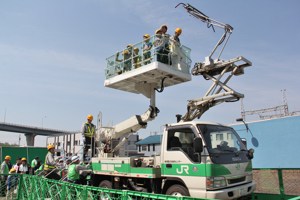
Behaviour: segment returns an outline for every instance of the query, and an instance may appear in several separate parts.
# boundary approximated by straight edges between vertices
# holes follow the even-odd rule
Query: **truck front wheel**
[[[166,195],[179,196],[190,196],[189,191],[184,186],[180,185],[173,185],[169,188],[168,189],[166,193]]]

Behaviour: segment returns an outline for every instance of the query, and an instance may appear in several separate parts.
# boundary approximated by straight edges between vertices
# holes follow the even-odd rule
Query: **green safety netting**
[[[199,198],[183,197],[178,197],[158,194],[146,193],[131,191],[123,190],[107,189],[89,186],[80,185],[66,182],[52,180],[41,177],[24,174],[14,174],[15,181],[13,185],[11,183],[7,183],[8,175],[2,175],[5,179],[0,181],[1,185],[0,190],[2,192],[0,199],[33,200],[64,200],[62,199],[71,200],[126,200],[132,200],[136,199],[143,200],[152,200],[156,199],[161,200],[196,200]]]
[[[35,176],[24,174],[0,174],[1,179],[0,182],[0,199],[33,200],[61,200],[65,199],[70,200],[116,200],[152,200],[156,199],[161,200],[196,200],[200,198],[183,197],[179,197],[157,194],[139,192],[124,190],[107,189],[103,188],[74,184],[66,182],[47,179],[43,177]],[[273,199],[279,197],[282,199],[294,199],[292,200],[300,199],[300,169],[254,169],[253,174],[254,180],[257,184],[257,189],[253,195],[253,199],[257,196],[266,199]]]

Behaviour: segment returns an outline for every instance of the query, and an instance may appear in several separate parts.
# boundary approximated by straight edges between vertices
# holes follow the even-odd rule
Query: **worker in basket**
[[[93,119],[93,117],[92,115],[88,115],[87,118],[87,122],[83,123],[81,130],[82,135],[84,144],[83,161],[87,160],[86,159],[87,154],[88,152],[88,150],[91,146],[92,153],[92,157],[94,157],[95,147],[94,135],[96,126],[92,123]]]

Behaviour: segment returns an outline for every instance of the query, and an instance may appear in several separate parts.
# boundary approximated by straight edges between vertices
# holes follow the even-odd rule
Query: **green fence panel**
[[[178,197],[159,194],[146,193],[133,191],[110,189],[101,188],[89,186],[85,186],[76,184],[52,180],[41,177],[24,174],[14,174],[10,176],[16,177],[14,184],[11,182],[5,180],[9,178],[9,174],[4,175],[0,175],[5,179],[0,181],[0,199],[33,200],[70,200],[74,199],[83,200],[94,200],[98,199],[113,200],[136,200],[134,199],[144,200],[200,200],[200,198],[183,197]],[[293,200],[300,199],[299,193],[300,175],[300,169],[254,169],[254,178],[257,182],[258,190],[253,195],[253,199],[276,200]]]
[[[27,160],[27,148],[25,147],[2,147],[2,161],[1,161],[2,163],[6,155],[12,156],[11,157],[11,161],[10,161],[12,165],[16,163],[16,162],[17,157],[23,157],[21,158],[25,157]]]
[[[41,161],[42,165],[44,163],[47,152],[48,154],[47,148],[43,148],[31,147],[27,147],[28,149],[28,162],[31,162],[28,164],[31,164],[32,160],[37,156],[40,158],[37,160]]]
[[[16,163],[17,156],[22,158],[25,157],[27,160],[27,164],[31,164],[31,161],[37,156],[38,156],[40,161],[44,162],[46,154],[48,153],[47,148],[41,147],[1,147],[1,158],[2,156],[1,162],[3,161],[6,155],[12,156],[11,157],[11,161],[10,161],[12,165]]]
[[[258,169],[253,169],[253,181],[257,183],[256,189],[254,195],[256,195],[258,199],[270,199],[278,200],[276,199],[284,200],[292,198],[300,195],[300,168],[260,168]]]
[[[164,200],[200,200],[200,198],[179,197],[164,195],[122,190],[108,189],[89,186],[85,186],[76,184],[58,181],[47,179],[40,177],[24,174],[22,175],[18,174],[19,178],[18,187],[19,192],[15,194],[14,198],[10,199],[27,200],[63,200],[63,199],[70,200],[76,199],[77,200],[96,200],[100,199],[113,200],[129,200],[133,199],[146,200],[155,200],[159,199]]]

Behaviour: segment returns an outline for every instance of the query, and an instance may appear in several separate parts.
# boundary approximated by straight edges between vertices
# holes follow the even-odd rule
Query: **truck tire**
[[[179,196],[190,196],[188,189],[181,185],[173,185],[169,188],[168,189],[166,193],[166,195]]]
[[[98,199],[99,200],[107,200],[112,199],[110,198],[114,195],[113,194],[104,192],[100,192]],[[99,187],[108,189],[112,189],[112,183],[109,181],[107,180],[103,180],[105,181],[101,181],[99,185]]]
[[[110,189],[112,189],[112,183],[110,181],[106,180],[102,181],[101,181],[99,185],[99,187]]]

